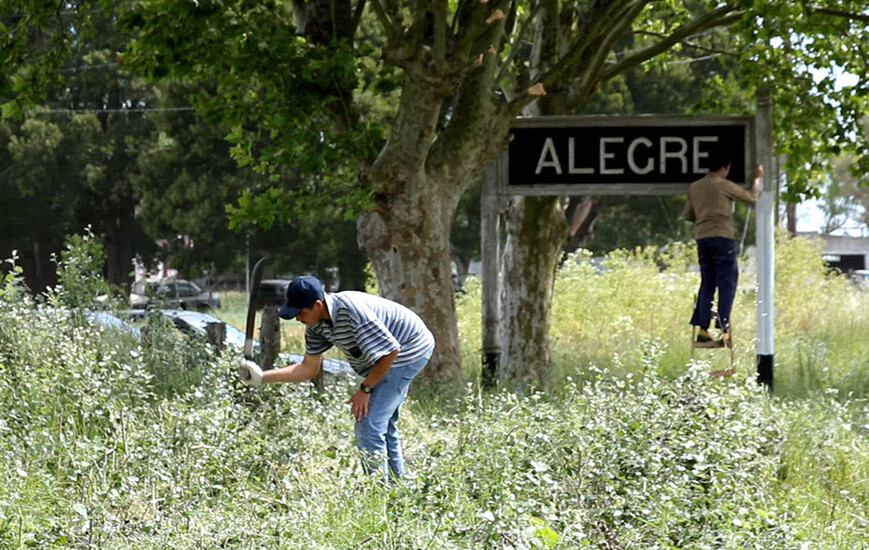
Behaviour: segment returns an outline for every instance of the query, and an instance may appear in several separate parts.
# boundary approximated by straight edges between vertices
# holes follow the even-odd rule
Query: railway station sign
[[[578,116],[518,118],[511,128],[512,139],[509,145],[501,193],[513,195],[660,195],[686,193],[689,185],[709,171],[709,157],[716,150],[727,150],[732,160],[730,180],[742,185],[750,183],[754,165],[754,137],[753,116],[668,116],[648,115],[644,116]]]

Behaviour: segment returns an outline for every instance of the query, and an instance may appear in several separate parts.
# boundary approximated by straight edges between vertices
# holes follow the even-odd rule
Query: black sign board
[[[508,150],[506,194],[668,194],[685,192],[688,185],[709,171],[709,157],[714,151],[723,150],[729,152],[733,164],[728,178],[738,184],[750,182],[749,170],[753,168],[753,131],[752,118],[747,116],[681,117],[638,116],[633,117],[538,117],[518,119],[511,131],[513,137]]]

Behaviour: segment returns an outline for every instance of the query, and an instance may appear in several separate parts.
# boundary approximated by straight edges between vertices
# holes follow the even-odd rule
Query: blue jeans
[[[711,308],[716,288],[718,292],[718,327],[728,332],[730,326],[729,319],[736,291],[738,279],[738,270],[736,252],[736,241],[723,237],[710,237],[697,240],[699,265],[700,263],[701,282],[691,322],[692,325],[708,328],[711,320]]]
[[[389,470],[394,477],[399,478],[403,476],[405,471],[402,449],[397,425],[400,408],[406,397],[409,386],[414,378],[428,362],[429,356],[412,364],[396,368],[390,368],[387,373],[373,389],[369,403],[368,416],[355,423],[355,435],[362,457],[363,468],[369,473],[380,471],[386,473],[387,460]]]

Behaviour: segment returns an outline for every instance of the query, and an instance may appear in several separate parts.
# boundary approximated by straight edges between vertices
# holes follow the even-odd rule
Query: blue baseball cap
[[[290,320],[295,318],[304,309],[310,307],[318,300],[324,300],[324,293],[322,284],[316,277],[308,276],[303,276],[295,279],[288,285],[286,295],[286,302],[279,312],[279,316],[284,319]]]

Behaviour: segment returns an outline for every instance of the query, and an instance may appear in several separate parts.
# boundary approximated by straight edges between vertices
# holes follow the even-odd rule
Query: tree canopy
[[[189,98],[199,113],[228,127],[233,157],[241,164],[254,166],[265,179],[244,192],[232,214],[233,224],[256,223],[263,228],[330,205],[358,218],[359,240],[377,270],[382,293],[416,308],[435,331],[439,345],[430,373],[455,380],[462,377],[450,276],[449,229],[461,196],[508,143],[510,123],[520,114],[569,114],[587,109],[607,84],[633,70],[650,70],[659,64],[725,56],[735,61],[736,71],[723,74],[713,62],[697,86],[705,109],[721,112],[752,112],[753,89],[763,84],[773,90],[777,150],[788,174],[788,196],[801,198],[819,193],[815,176],[833,154],[853,153],[858,174],[865,174],[865,137],[867,14],[863,1],[824,0],[813,3],[692,0],[460,1],[402,2],[395,0],[201,1],[143,0],[102,5],[117,11],[123,29],[135,36],[122,55],[127,66],[153,79],[174,79],[207,84]],[[514,293],[512,313],[530,320],[527,329],[512,331],[520,362],[546,357],[545,350],[528,344],[545,341],[553,271],[566,236],[563,208],[557,199],[527,199],[511,206],[508,246],[516,273],[507,275],[525,286]],[[12,2],[13,14],[4,19],[11,52],[3,58],[4,90],[39,88],[46,76],[21,64],[26,41],[50,24],[50,8],[22,2]],[[62,49],[75,37],[61,31],[48,37]],[[69,3],[78,16],[86,16],[94,5]],[[855,83],[842,87],[836,76],[845,70]],[[58,66],[53,53],[42,57],[44,66]]]
[[[284,221],[264,230],[253,221],[239,222],[233,231],[227,223],[227,205],[269,178],[239,164],[231,155],[231,144],[225,139],[230,130],[220,118],[194,112],[190,99],[215,85],[210,79],[148,81],[127,66],[123,54],[130,37],[117,23],[117,12],[107,2],[105,10],[91,2],[66,2],[61,10],[45,14],[53,7],[5,2],[0,17],[8,47],[2,51],[4,120],[0,122],[0,195],[6,208],[0,227],[0,251],[6,257],[17,248],[30,285],[37,291],[55,282],[51,256],[59,251],[65,235],[91,228],[106,245],[106,275],[113,284],[129,284],[133,254],[149,265],[155,258],[165,261],[185,277],[201,278],[244,269],[246,253],[275,255],[274,269],[283,274],[314,272],[323,274],[334,266],[340,267],[342,280],[352,288],[361,288],[365,282],[364,255],[347,249],[344,240],[356,245],[352,234],[335,243],[336,229],[347,230],[346,214],[336,210],[296,218],[292,228]]]

